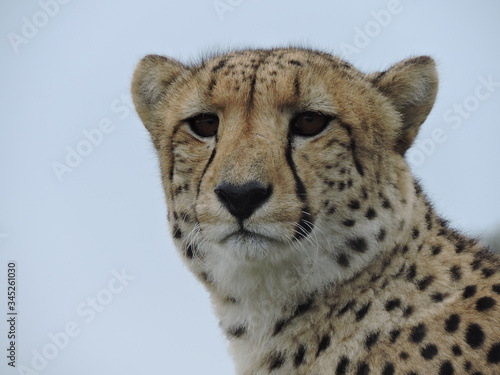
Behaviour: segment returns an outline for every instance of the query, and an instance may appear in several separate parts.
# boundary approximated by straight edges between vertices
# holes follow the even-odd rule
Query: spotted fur
[[[404,375],[500,374],[500,260],[478,242],[456,231],[436,214],[403,158],[434,103],[437,90],[437,76],[433,59],[423,56],[404,60],[385,71],[366,75],[335,56],[313,50],[286,48],[267,50],[243,50],[217,56],[189,66],[161,56],[145,56],[134,73],[132,91],[136,109],[150,133],[159,156],[168,209],[169,221],[175,244],[190,269],[208,288],[240,375],[260,375],[269,374]],[[305,137],[293,131],[293,119],[302,112],[328,115],[328,125],[318,133]],[[190,124],[202,113],[218,118],[218,127],[213,136],[199,136]]]

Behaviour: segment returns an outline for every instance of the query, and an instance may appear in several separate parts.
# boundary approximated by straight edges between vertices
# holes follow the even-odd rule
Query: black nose
[[[243,220],[251,216],[255,211],[258,208],[268,200],[272,192],[271,186],[267,187],[256,181],[251,181],[242,185],[235,185],[224,182],[218,184],[214,190],[219,200],[228,210],[232,215],[241,220]]]

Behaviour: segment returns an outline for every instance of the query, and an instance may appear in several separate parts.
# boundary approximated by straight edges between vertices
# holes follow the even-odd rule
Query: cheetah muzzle
[[[323,375],[402,374],[407,375],[500,374],[500,259],[474,239],[462,235],[438,216],[415,180],[404,157],[435,102],[438,78],[433,60],[425,56],[407,59],[382,72],[364,74],[335,56],[313,50],[288,48],[283,49],[234,51],[188,66],[163,56],[146,56],[138,65],[131,85],[135,106],[157,149],[168,209],[168,220],[176,247],[190,269],[208,289],[240,375],[286,374]]]

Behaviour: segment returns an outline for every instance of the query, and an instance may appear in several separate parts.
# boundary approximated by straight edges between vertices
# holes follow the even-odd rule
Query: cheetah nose
[[[268,200],[272,193],[272,189],[271,186],[265,186],[257,181],[251,181],[241,185],[235,185],[225,182],[221,182],[215,187],[214,191],[220,201],[228,210],[232,215],[241,220],[247,219],[249,217],[262,205]]]

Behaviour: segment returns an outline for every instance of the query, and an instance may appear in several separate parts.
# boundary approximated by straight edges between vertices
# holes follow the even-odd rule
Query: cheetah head
[[[351,277],[393,242],[408,234],[402,227],[411,214],[416,191],[404,156],[433,105],[437,89],[437,76],[433,59],[424,56],[405,60],[383,72],[364,74],[337,57],[312,50],[285,48],[287,49],[238,51],[215,57],[189,66],[162,56],[151,55],[144,58],[135,71],[132,87],[133,98],[138,113],[149,132],[159,156],[162,179],[168,204],[168,218],[176,246],[193,272],[210,288],[224,295],[258,294],[267,289],[283,291],[307,291]]]

